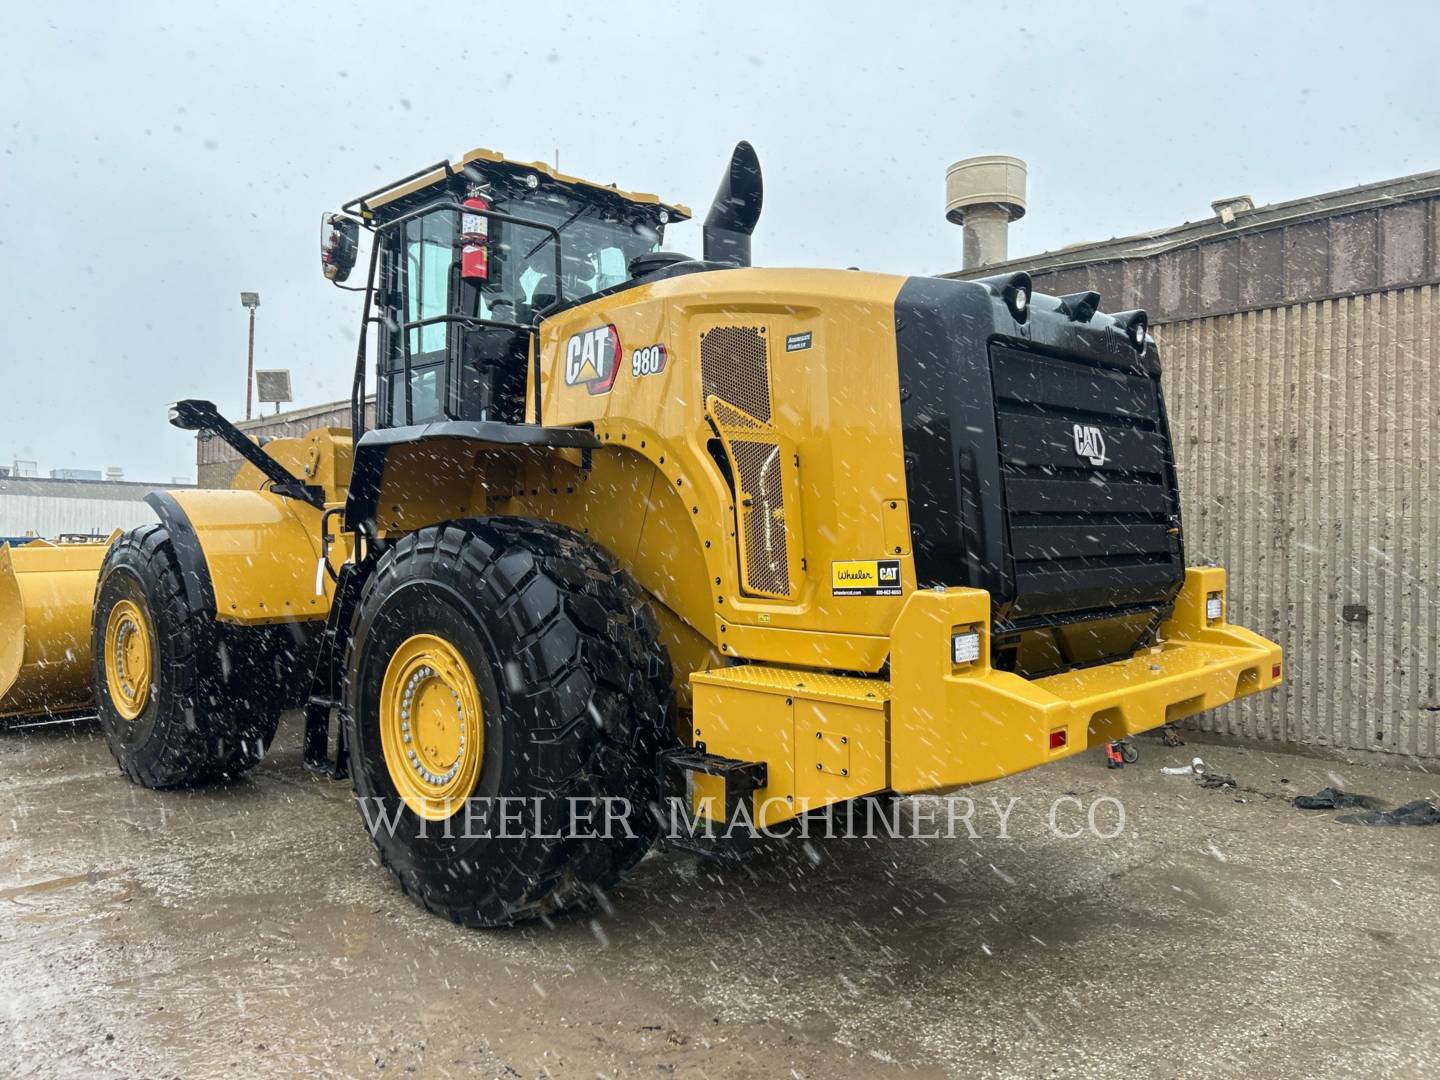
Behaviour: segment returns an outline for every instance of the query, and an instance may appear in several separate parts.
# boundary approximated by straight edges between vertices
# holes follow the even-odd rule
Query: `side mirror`
[[[343,282],[347,279],[357,260],[358,250],[359,224],[353,219],[338,213],[327,213],[322,216],[322,246],[321,253],[322,271],[325,277],[335,283]]]
[[[220,414],[213,403],[202,399],[185,399],[175,403],[169,410],[168,418],[171,425],[182,430],[193,431],[209,430],[221,422]]]

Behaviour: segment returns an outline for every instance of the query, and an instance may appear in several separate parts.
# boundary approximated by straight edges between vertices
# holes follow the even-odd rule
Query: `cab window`
[[[456,255],[456,215],[447,211],[437,211],[406,223],[391,268],[403,297],[401,313],[406,330],[390,335],[384,391],[386,415],[391,426],[407,423],[406,402],[405,352],[408,346],[411,374],[408,382],[409,421],[418,424],[441,418],[443,411],[442,383],[451,323],[439,320],[451,313],[451,293]]]
[[[498,230],[499,239],[491,277],[465,308],[486,317],[524,322],[561,295],[569,302],[626,282],[629,264],[635,257],[658,249],[661,235],[655,227],[629,219],[619,211],[597,204],[543,192],[514,200],[502,208],[514,216],[550,225],[559,231],[562,255],[557,286],[554,237],[550,232],[509,222]]]

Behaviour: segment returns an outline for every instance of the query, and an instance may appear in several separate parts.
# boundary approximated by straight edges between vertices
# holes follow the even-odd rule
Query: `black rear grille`
[[[991,347],[991,370],[1014,602],[1007,621],[1019,626],[1031,618],[1167,602],[1184,570],[1173,464],[1157,378],[1140,368],[1128,369],[997,345]]]

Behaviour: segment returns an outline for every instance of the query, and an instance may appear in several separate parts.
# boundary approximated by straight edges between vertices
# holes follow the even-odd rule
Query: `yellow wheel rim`
[[[474,791],[480,775],[484,751],[484,717],[479,690],[467,664],[451,643],[431,634],[417,634],[404,641],[392,656],[385,673],[380,693],[380,728],[383,753],[392,783],[409,808],[424,819],[439,821],[451,817]]]
[[[104,644],[106,680],[111,701],[121,716],[128,720],[134,720],[143,712],[148,702],[151,681],[154,673],[154,661],[150,629],[144,610],[136,602],[126,599],[118,602],[111,610],[107,619]]]

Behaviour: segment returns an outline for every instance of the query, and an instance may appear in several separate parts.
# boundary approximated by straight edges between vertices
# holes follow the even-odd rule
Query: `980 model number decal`
[[[632,376],[638,377],[659,374],[664,370],[667,360],[667,351],[664,345],[658,343],[633,350],[631,360],[631,368]]]

